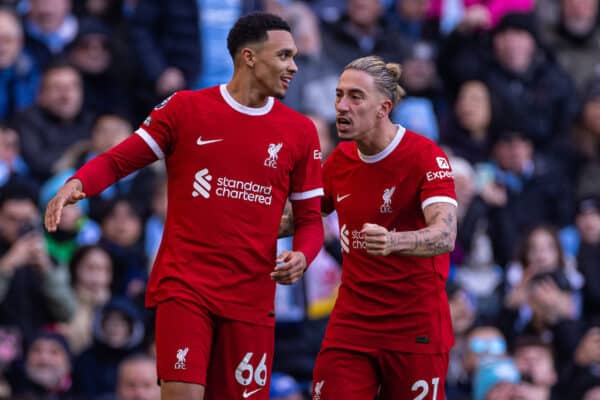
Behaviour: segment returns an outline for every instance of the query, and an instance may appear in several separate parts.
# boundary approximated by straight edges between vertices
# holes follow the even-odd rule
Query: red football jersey
[[[136,132],[159,158],[165,158],[168,177],[168,210],[163,237],[148,284],[146,296],[147,307],[169,298],[178,297],[205,304],[215,314],[231,319],[272,326],[275,284],[268,275],[275,267],[277,233],[286,199],[298,200],[321,196],[323,192],[321,178],[321,155],[316,129],[311,121],[273,98],[262,108],[250,108],[237,103],[228,93],[225,85],[202,90],[178,92],[157,106]]]
[[[323,171],[325,195],[323,205],[325,211],[337,210],[343,258],[342,282],[325,338],[325,344],[343,344],[407,352],[426,353],[447,352],[454,343],[445,284],[449,271],[449,254],[432,257],[421,257],[393,254],[386,257],[367,255],[365,241],[360,232],[365,223],[377,223],[391,231],[413,231],[426,227],[423,210],[427,205],[437,202],[446,202],[456,205],[453,176],[447,157],[435,143],[400,126],[398,132],[386,150],[372,156],[362,155],[354,142],[341,142],[326,160]]]

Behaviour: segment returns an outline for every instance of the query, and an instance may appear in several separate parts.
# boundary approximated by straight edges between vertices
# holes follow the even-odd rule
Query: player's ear
[[[244,64],[250,68],[253,68],[256,61],[256,55],[254,50],[248,47],[246,47],[241,50],[240,55],[241,58]]]
[[[379,109],[377,113],[377,117],[381,119],[382,118],[387,117],[391,111],[392,107],[392,103],[389,99],[385,99],[379,106]]]

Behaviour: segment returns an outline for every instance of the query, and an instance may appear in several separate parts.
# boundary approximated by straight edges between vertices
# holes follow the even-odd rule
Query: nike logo
[[[197,145],[201,145],[200,146],[212,143],[223,141],[225,139],[221,139],[203,140],[200,136],[197,140]]]
[[[243,398],[246,399],[263,389],[264,388],[260,388],[247,392],[245,389],[242,395]]]
[[[341,197],[338,193],[337,197],[337,201],[338,203],[342,201],[351,195],[352,194],[349,194],[341,195]]]

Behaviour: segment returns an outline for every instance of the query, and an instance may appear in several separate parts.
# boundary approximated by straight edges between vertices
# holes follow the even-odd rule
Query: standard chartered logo
[[[209,173],[209,171],[206,167],[195,174],[195,179],[193,183],[193,187],[194,189],[192,193],[193,197],[197,197],[200,195],[205,198],[208,199],[210,196],[211,185],[210,182],[212,180],[212,176]]]
[[[194,178],[192,195],[195,197],[201,196],[206,199],[210,198],[212,186],[216,186],[214,194],[218,197],[240,200],[267,205],[271,205],[272,201],[272,185],[261,185],[251,181],[247,181],[226,177],[218,177],[215,182],[211,185],[213,178],[208,169],[204,168],[196,173]]]
[[[340,240],[341,244],[342,252],[350,253],[350,249],[366,249],[365,234],[360,231],[356,230],[349,231],[345,223],[340,229]]]
[[[340,239],[342,250],[349,254],[350,251],[350,247],[349,232],[346,226],[346,224],[345,224],[341,227],[340,232]]]

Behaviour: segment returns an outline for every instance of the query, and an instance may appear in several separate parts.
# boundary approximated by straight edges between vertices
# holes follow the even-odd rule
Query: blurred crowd
[[[145,283],[161,238],[166,208],[165,166],[159,162],[116,183],[101,194],[66,209],[57,233],[43,232],[41,218],[46,203],[79,166],[127,137],[147,116],[151,108],[176,90],[201,88],[229,81],[233,67],[226,46],[226,34],[239,15],[260,10],[281,14],[290,24],[298,49],[298,71],[284,101],[315,121],[325,157],[336,144],[334,98],[338,76],[347,62],[372,53],[403,65],[402,84],[408,94],[392,114],[394,121],[441,144],[451,159],[458,199],[459,232],[447,288],[457,345],[451,351],[447,399],[600,400],[600,0],[0,0],[0,399],[47,399],[150,400],[159,398],[153,354],[153,313],[143,308]],[[335,216],[325,219],[325,246],[300,283],[276,290],[276,349],[270,397],[280,400],[308,399],[312,368],[341,279],[339,230]],[[289,237],[279,240],[280,250],[292,246]]]

